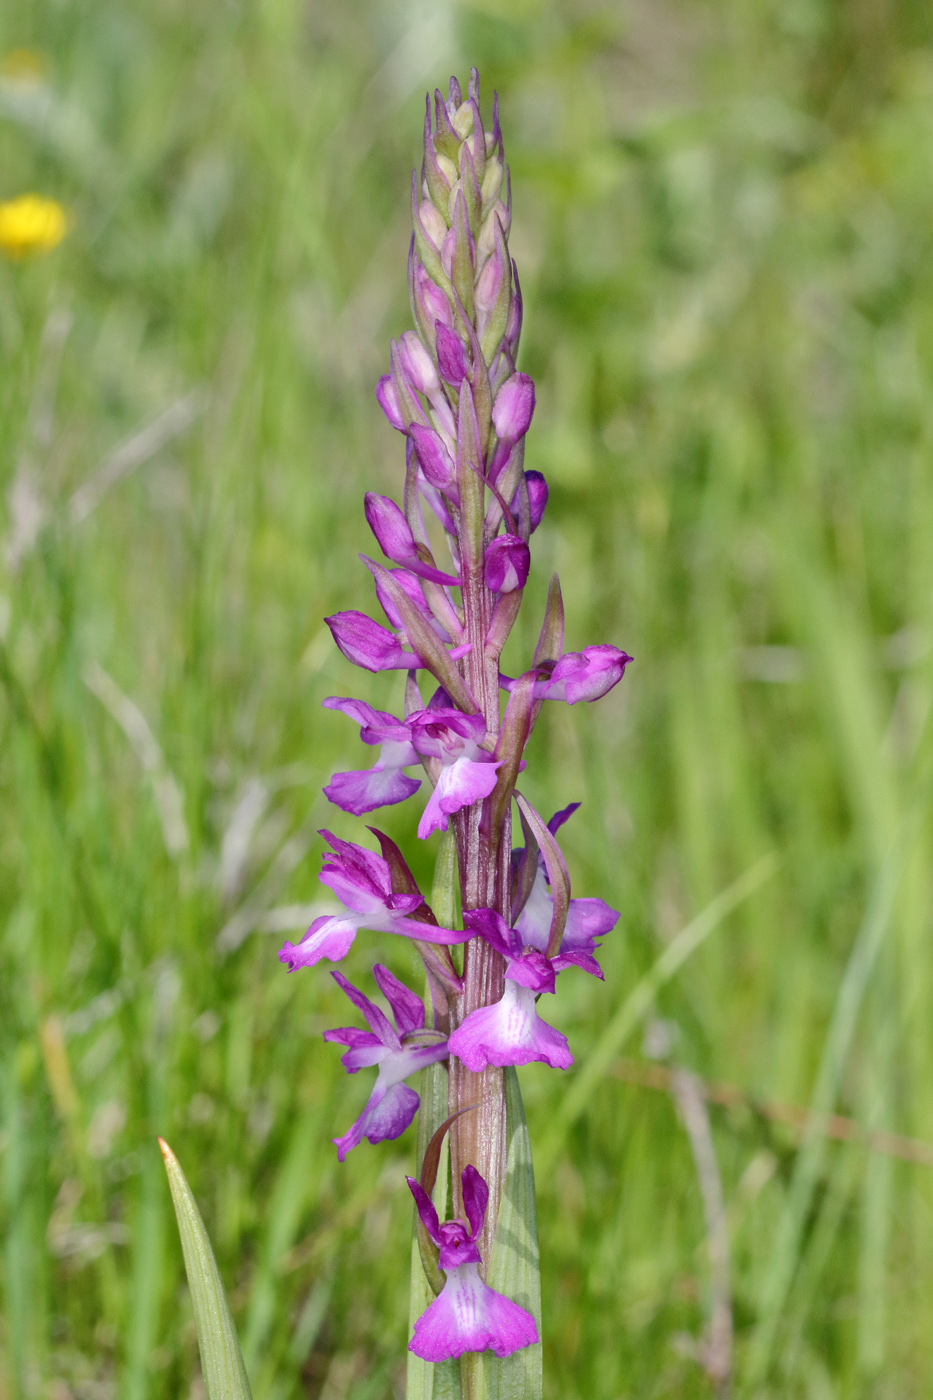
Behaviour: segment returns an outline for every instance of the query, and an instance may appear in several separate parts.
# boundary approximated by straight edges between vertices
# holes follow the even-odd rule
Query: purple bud
[[[440,386],[436,370],[430,356],[416,333],[410,330],[403,333],[398,342],[399,358],[406,376],[416,390],[426,395],[430,395],[437,392]]]
[[[530,552],[527,544],[518,535],[506,534],[496,538],[487,549],[485,559],[485,582],[493,593],[508,593],[524,587],[530,568]]]
[[[439,252],[447,232],[447,226],[446,222],[431,200],[421,200],[419,211],[422,229]]]
[[[356,611],[346,611],[324,618],[339,649],[348,660],[364,669],[374,672],[390,669],[408,669],[420,666],[420,659],[405,651],[395,636],[366,615]]]
[[[398,399],[391,375],[382,375],[376,386],[376,396],[380,406],[390,424],[399,431],[405,432],[405,426],[399,406]]]
[[[441,490],[447,490],[455,483],[456,475],[454,464],[438,434],[431,429],[418,424],[412,424],[410,434],[420,466],[429,483]]]
[[[403,513],[396,503],[390,499],[372,492],[367,492],[364,499],[364,508],[367,521],[383,553],[394,562],[403,563],[416,556],[416,549],[413,534]]]
[[[503,384],[498,393],[492,409],[492,421],[500,441],[515,442],[527,432],[532,420],[535,404],[534,381],[525,373],[515,373]]]
[[[497,299],[503,275],[503,267],[501,259],[494,250],[490,255],[478,279],[475,292],[475,300],[477,309],[481,316],[488,316]]]
[[[421,261],[416,261],[414,276],[414,295],[422,309],[425,321],[429,325],[439,321],[448,325],[452,324],[453,316],[450,304],[446,295],[430,276]]]
[[[530,511],[530,528],[532,532],[538,528],[544,515],[549,493],[547,483],[542,473],[533,470],[523,473],[528,491]],[[517,515],[519,511],[520,494],[517,489],[510,504],[510,508],[513,514]]]
[[[457,388],[470,370],[465,349],[459,336],[450,328],[439,321],[435,326],[438,363],[441,377]]]

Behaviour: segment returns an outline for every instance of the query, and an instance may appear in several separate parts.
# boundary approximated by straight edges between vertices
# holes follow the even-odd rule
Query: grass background
[[[331,771],[360,761],[354,731],[319,702],[351,688],[386,709],[400,702],[395,680],[350,673],[321,626],[331,609],[368,606],[362,491],[400,491],[401,450],[371,394],[392,336],[406,327],[407,180],[418,151],[424,89],[475,62],[501,97],[527,317],[521,364],[539,384],[528,458],[553,487],[513,657],[531,647],[550,570],[562,573],[571,646],[611,639],[637,657],[622,686],[597,707],[548,707],[524,787],[542,811],[582,799],[565,844],[577,894],[601,894],[623,912],[604,954],[606,982],[564,978],[554,1015],[584,1067],[615,1011],[677,932],[767,852],[781,864],[658,994],[658,1010],[679,1026],[678,1060],[762,1096],[838,1108],[864,1123],[933,1140],[933,977],[929,806],[933,675],[933,17],[920,0],[519,0],[481,4],[299,0],[6,0],[0,13],[0,199],[34,188],[68,204],[72,232],[52,256],[0,267],[0,445],[4,490],[0,607],[0,1396],[137,1400],[202,1393],[181,1259],[154,1133],[169,1137],[201,1203],[234,1304],[257,1397],[374,1400],[403,1394],[412,1139],[354,1153],[340,1171],[329,1138],[346,1128],[366,1092],[319,1037],[347,1008],[326,975],[286,975],[274,957],[292,908],[318,899],[319,825],[356,833],[319,795]],[[807,1144],[749,1112],[712,1112],[731,1230],[739,1396],[919,1398],[933,1384],[933,1180],[929,1171],[851,1146]],[[669,1099],[597,1074],[581,1086],[574,1121],[556,1116],[577,1071],[523,1075],[532,1139],[546,1146],[539,1188],[548,1397],[587,1400],[711,1395],[683,1337],[702,1333],[708,1283],[702,1208],[689,1145]],[[384,814],[428,883],[435,853],[417,847],[414,807]],[[408,950],[362,937],[346,970],[361,975],[377,955],[410,974]]]

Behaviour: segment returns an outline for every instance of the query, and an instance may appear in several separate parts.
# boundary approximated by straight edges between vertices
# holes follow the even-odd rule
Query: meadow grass
[[[330,1138],[346,1128],[364,1094],[319,1035],[347,1018],[340,992],[323,973],[286,975],[274,952],[319,897],[320,825],[354,835],[319,793],[333,769],[361,762],[354,732],[319,701],[350,688],[387,710],[400,703],[393,678],[352,675],[322,627],[325,613],[369,604],[362,491],[399,492],[402,450],[372,398],[390,337],[405,328],[408,189],[426,88],[478,63],[487,100],[499,88],[514,191],[513,243],[528,308],[521,364],[539,384],[528,460],[553,488],[511,663],[531,652],[550,570],[563,581],[570,646],[612,640],[637,658],[619,689],[594,708],[548,707],[537,732],[527,794],[541,811],[583,800],[565,841],[576,893],[603,895],[622,915],[604,950],[605,983],[564,978],[554,1017],[574,1045],[575,1070],[522,1072],[538,1178],[547,1395],[555,1400],[652,1400],[714,1393],[694,1353],[708,1314],[708,1271],[702,1200],[689,1142],[670,1098],[619,1081],[614,1059],[638,1054],[651,1010],[676,1024],[675,1060],[705,1077],[933,1142],[933,975],[929,812],[933,683],[933,19],[920,2],[516,0],[478,4],[5,0],[0,18],[0,199],[34,189],[66,203],[72,229],[54,254],[0,267],[0,452],[5,496],[0,595],[0,1398],[139,1400],[200,1394],[193,1325],[156,1132],[173,1145],[201,1206],[233,1304],[256,1397],[376,1400],[403,1394],[413,1139],[357,1150],[339,1171]],[[928,1168],[779,1127],[751,1111],[710,1109],[731,1237],[737,1396],[920,1398],[933,1384],[933,1178]],[[697,918],[705,937],[674,974],[622,1014],[641,979]],[[415,808],[382,814],[428,887],[436,851],[415,841]],[[361,936],[348,961],[351,977],[380,957],[402,976],[414,967],[406,947]],[[758,866],[744,899],[720,898]]]

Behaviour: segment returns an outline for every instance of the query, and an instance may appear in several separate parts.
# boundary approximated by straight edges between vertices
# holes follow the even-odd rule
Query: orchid
[[[478,1273],[483,1262],[476,1242],[484,1220],[489,1197],[488,1186],[474,1166],[468,1164],[461,1176],[461,1194],[466,1218],[440,1224],[432,1201],[417,1180],[406,1178],[428,1237],[439,1247],[439,1268],[447,1274],[443,1290],[417,1322],[408,1348],[423,1359],[435,1363],[461,1356],[464,1352],[490,1350],[499,1358],[539,1341],[535,1320],[526,1310],[489,1287]]]
[[[620,915],[600,898],[575,898],[557,834],[578,803],[545,822],[515,785],[543,702],[595,702],[618,686],[632,658],[613,642],[566,650],[564,610],[558,578],[552,577],[537,647],[521,675],[503,675],[499,660],[518,616],[531,569],[531,540],[548,507],[548,484],[540,471],[525,467],[526,441],[536,410],[535,382],[517,364],[523,312],[518,272],[507,250],[513,203],[496,98],[489,130],[481,120],[478,74],[473,70],[465,98],[456,80],[426,103],[422,168],[413,176],[408,281],[414,326],[395,339],[375,396],[389,424],[406,442],[397,498],[367,491],[364,514],[384,563],[363,555],[385,623],[359,611],[340,611],[325,620],[343,657],[368,672],[406,671],[403,712],[391,713],[350,697],[330,696],[323,704],[359,724],[361,742],[379,750],[371,768],[334,773],[323,792],[338,809],[354,816],[427,796],[416,825],[422,842],[443,833],[431,910],[396,844],[376,830],[381,854],[330,835],[321,879],[340,902],[340,911],[315,919],[303,941],[278,953],[290,970],[345,958],[360,928],[407,937],[424,960],[432,1022],[419,998],[377,962],[373,974],[395,1021],[338,971],[333,975],[370,1029],[339,1028],[325,1036],[347,1047],[342,1062],[350,1073],[372,1066],[379,1071],[369,1101],[348,1132],[335,1140],[341,1162],[365,1137],[371,1144],[400,1135],[419,1111],[420,1184],[409,1177],[421,1224],[417,1235],[425,1277],[412,1276],[413,1299],[439,1269],[446,1277],[437,1297],[416,1320],[410,1345],[413,1393],[433,1393],[412,1366],[460,1359],[460,1394],[472,1398],[485,1392],[481,1367],[526,1351],[522,1396],[535,1400],[541,1395],[537,1318],[487,1280],[487,1266],[537,1308],[537,1254],[530,1158],[503,1149],[524,1122],[515,1067],[535,1061],[566,1069],[573,1061],[568,1039],[537,1013],[538,997],[555,993],[558,975],[575,966],[599,978],[598,941],[615,927]],[[442,1144],[449,1153],[455,1218],[441,1225],[432,1199]],[[514,807],[525,835],[524,848],[511,850]],[[426,705],[420,688],[427,674],[437,686]],[[421,1097],[404,1080],[421,1068]],[[507,1393],[495,1379],[487,1393]],[[462,943],[462,963],[450,953]]]
[[[335,970],[331,975],[362,1014],[371,1028],[367,1032],[352,1027],[324,1031],[324,1040],[342,1044],[348,1047],[340,1062],[350,1074],[365,1068],[378,1065],[377,1080],[365,1108],[347,1133],[334,1140],[340,1161],[365,1138],[372,1144],[400,1136],[410,1124],[419,1106],[419,1094],[401,1082],[416,1072],[447,1057],[446,1037],[438,1032],[425,1030],[425,1009],[422,1000],[381,965],[377,963],[373,969],[374,979],[390,1005],[395,1023],[395,1029],[380,1008]]]
[[[299,966],[312,967],[322,958],[338,962],[346,956],[360,928],[366,927],[373,931],[399,934],[428,943],[450,945],[463,942],[466,935],[412,918],[424,902],[420,893],[394,893],[388,862],[365,848],[338,839],[329,832],[323,831],[334,850],[325,854],[325,863],[320,878],[337,896],[344,909],[337,915],[323,915],[314,921],[300,944],[285,943],[278,957],[292,972]]]

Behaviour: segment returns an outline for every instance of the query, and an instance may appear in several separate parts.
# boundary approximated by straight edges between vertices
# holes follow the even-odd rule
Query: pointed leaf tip
[[[195,1200],[179,1163],[166,1141],[159,1136],[158,1141],[164,1160],[181,1240],[185,1265],[193,1306],[207,1400],[251,1400],[251,1391],[231,1312],[207,1233]]]

